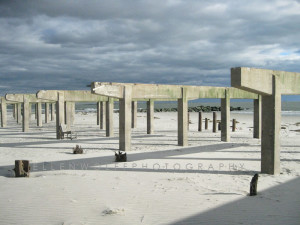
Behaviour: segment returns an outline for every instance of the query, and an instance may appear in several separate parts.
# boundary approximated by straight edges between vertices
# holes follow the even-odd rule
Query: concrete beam
[[[277,76],[278,80],[281,84],[281,88],[280,90],[281,94],[286,95],[293,95],[300,94],[300,73],[288,72],[263,69],[251,68],[243,67],[231,68],[231,85],[241,89],[259,94],[266,95],[272,95],[273,91],[272,88],[272,80],[273,75]]]
[[[42,99],[38,99],[36,96],[36,94],[6,94],[5,97],[7,101],[17,102],[18,103],[22,103],[25,95],[26,95],[27,100],[31,103],[37,103],[41,102],[39,103],[52,102],[50,101],[46,101]]]

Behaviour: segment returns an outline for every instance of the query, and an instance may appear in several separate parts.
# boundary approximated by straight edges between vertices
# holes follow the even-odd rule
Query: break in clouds
[[[103,0],[99,1],[51,0],[46,1],[28,0],[17,1],[3,0],[0,4],[0,93],[35,92],[40,89],[85,89],[87,84],[96,81],[130,82],[230,86],[230,68],[240,66],[264,68],[300,72],[300,1],[293,0],[271,1],[185,1],[177,0],[159,1],[155,0],[141,1],[136,0],[122,1]]]

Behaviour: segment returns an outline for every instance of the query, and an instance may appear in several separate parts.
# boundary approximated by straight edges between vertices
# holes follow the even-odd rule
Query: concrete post
[[[148,102],[147,100],[147,134],[153,134],[154,132],[154,102],[151,98]]]
[[[37,114],[37,125],[38,127],[42,127],[42,105],[40,102],[36,104],[37,106],[37,112],[36,110]]]
[[[65,109],[64,97],[64,93],[62,92],[57,92],[58,102],[57,100],[56,107],[56,129],[57,139],[60,139],[59,132],[59,126],[65,123],[64,118],[65,120],[64,107]]]
[[[202,131],[202,112],[199,112],[198,123],[198,131]]]
[[[22,120],[21,110],[22,108],[22,103],[17,103],[17,123],[20,124]]]
[[[213,129],[212,129],[215,134],[217,131],[217,113],[215,112],[213,112]]]
[[[221,99],[221,141],[228,142],[230,141],[230,98],[229,91],[227,88],[225,91],[225,98]]]
[[[261,137],[261,118],[262,120],[261,107],[262,109],[261,105],[262,99],[261,101],[261,96],[260,94],[258,99],[254,99],[254,108],[253,125],[254,126],[253,133],[253,137],[256,138],[260,139]]]
[[[36,103],[34,104],[35,112],[35,119],[39,118],[38,117],[38,104]]]
[[[73,124],[74,126],[76,111],[76,103],[75,102],[71,102],[71,122],[70,120],[72,126]]]
[[[22,128],[23,132],[28,132],[29,130],[30,116],[31,108],[30,108],[31,106],[29,102],[29,101],[28,97],[24,96],[23,99],[23,115]]]
[[[262,128],[261,151],[261,172],[269,174],[280,174],[280,140],[281,118],[281,95],[280,82],[278,77],[274,76],[272,78],[272,87],[273,85],[272,95],[262,96]]]
[[[7,105],[5,97],[1,97],[1,127],[5,128],[7,125]]]
[[[114,102],[113,98],[108,98],[108,101],[106,103],[106,136],[108,137],[112,137],[114,136],[113,127],[113,114],[114,106]]]
[[[182,98],[180,99],[178,99],[178,145],[181,146],[187,146],[188,144],[188,136],[187,138],[188,130],[188,123],[187,125],[188,120],[187,116],[188,112],[188,105],[187,94],[187,90],[186,88],[182,88]]]
[[[208,118],[205,118],[205,130],[209,129],[208,128]]]
[[[138,127],[137,126],[137,101],[132,101],[131,106],[132,117],[131,119],[132,123],[131,127],[134,128]]]
[[[100,125],[100,116],[101,112],[100,114],[101,108],[101,102],[97,102],[97,107],[96,105],[97,111],[97,125]]]
[[[51,121],[54,121],[55,115],[55,103],[52,103],[51,106]]]
[[[233,119],[232,122],[232,132],[235,132],[236,130],[236,119]]]
[[[106,104],[105,102],[101,102],[100,105],[100,129],[106,129],[106,118],[105,120],[106,114]]]
[[[49,103],[45,103],[45,123],[49,123]]]
[[[130,151],[131,149],[131,128],[132,122],[131,124],[132,114],[132,87],[130,86],[124,86],[124,89],[123,98],[119,100],[120,105],[119,110],[119,149],[123,151]]]
[[[16,117],[17,111],[16,113],[17,109],[16,104],[13,104],[13,118],[16,119]]]
[[[66,121],[65,122],[67,126],[66,125],[68,131],[69,129],[70,131],[71,126],[72,116],[72,102],[65,102],[65,117]]]

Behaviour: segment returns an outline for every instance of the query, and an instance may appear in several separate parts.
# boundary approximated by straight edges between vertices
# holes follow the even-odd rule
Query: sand
[[[177,147],[177,113],[155,113],[155,135],[146,135],[146,113],[138,113],[137,127],[132,132],[132,151],[128,152],[128,163],[114,163],[114,152],[118,150],[118,113],[114,114],[115,128],[115,137],[107,138],[104,130],[100,130],[96,123],[96,114],[92,113],[85,114],[77,113],[72,131],[77,132],[78,140],[56,140],[54,121],[36,128],[36,122],[32,116],[30,132],[22,134],[20,125],[9,114],[7,128],[0,128],[0,224],[176,224],[299,224],[300,220],[300,131],[300,116],[286,115],[282,117],[281,144],[281,174],[276,176],[261,174],[258,181],[258,196],[249,196],[249,184],[253,175],[260,172],[260,140],[252,138],[253,134],[252,113],[231,113],[231,118],[238,119],[237,131],[231,134],[231,143],[220,142],[220,131],[212,134],[212,123],[209,124],[209,129],[202,132],[197,131],[197,113],[191,113],[191,121],[189,133],[189,147]],[[13,168],[15,159],[26,159],[31,161],[31,171],[30,178],[14,178]],[[72,155],[72,149],[79,144],[84,150],[84,154]],[[204,113],[203,117],[212,118],[212,113]]]

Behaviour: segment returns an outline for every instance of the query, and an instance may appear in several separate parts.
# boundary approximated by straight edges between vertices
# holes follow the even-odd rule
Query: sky
[[[251,1],[237,0],[225,1],[175,0],[68,0],[0,0],[0,95],[7,93],[35,93],[39,90],[48,89],[84,90],[92,82],[124,82],[215,86],[230,86],[230,68],[240,66],[300,72],[300,0],[255,0]],[[300,100],[300,96],[295,96],[292,100]]]

